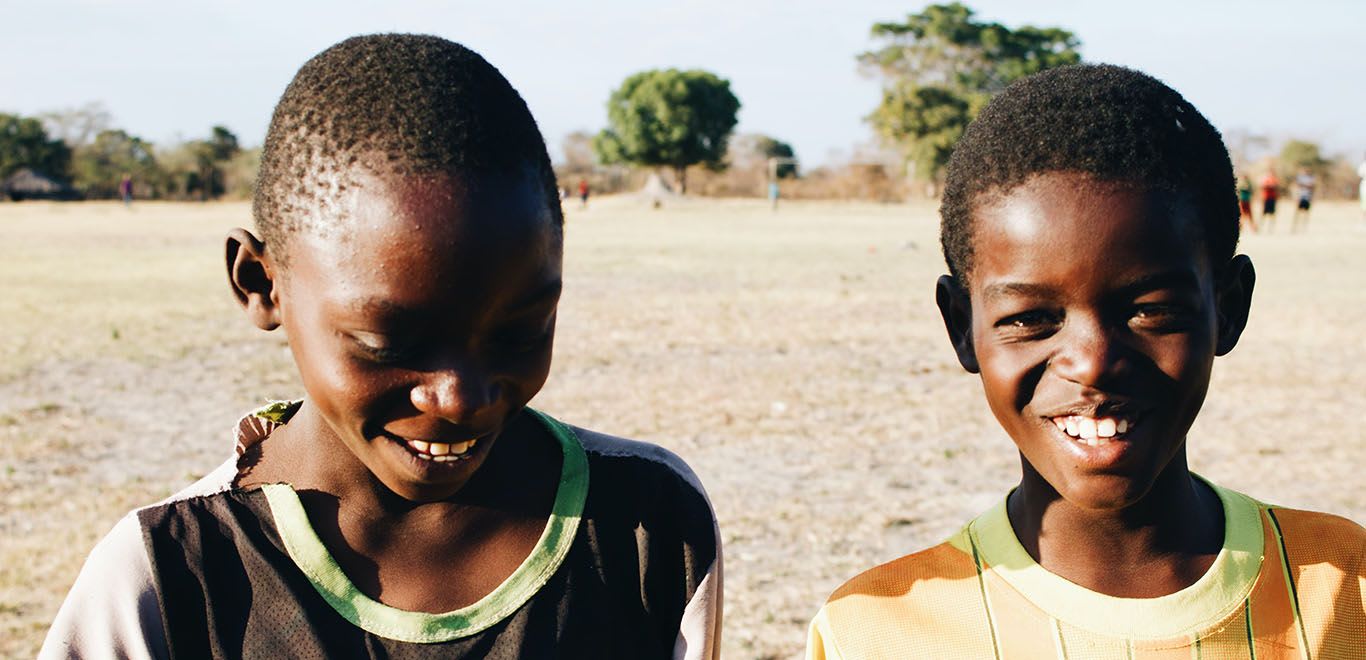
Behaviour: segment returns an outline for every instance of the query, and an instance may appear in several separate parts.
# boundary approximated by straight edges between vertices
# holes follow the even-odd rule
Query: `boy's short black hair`
[[[465,46],[431,35],[379,34],[349,38],[319,53],[301,67],[275,108],[262,153],[252,210],[261,238],[279,261],[284,262],[288,234],[304,229],[326,229],[340,216],[334,198],[351,184],[346,175],[357,163],[378,174],[501,174],[538,177],[558,231],[563,222],[555,176],[542,137],[523,99],[495,67]]]
[[[990,101],[967,130],[951,155],[941,208],[941,243],[951,276],[965,284],[973,266],[972,214],[993,196],[1007,193],[1036,175],[1054,171],[1084,173],[1099,181],[1127,183],[1189,196],[1201,221],[1201,238],[1215,270],[1232,259],[1239,235],[1239,216],[1235,181],[1229,156],[1218,131],[1176,91],[1144,73],[1113,65],[1075,65],[1048,70],[1017,81]]]

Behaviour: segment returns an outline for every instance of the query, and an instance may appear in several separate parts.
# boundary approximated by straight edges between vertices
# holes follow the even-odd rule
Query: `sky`
[[[432,33],[463,43],[493,62],[524,95],[556,159],[564,136],[575,130],[597,131],[606,124],[605,102],[627,75],[650,68],[705,68],[727,79],[742,104],[737,132],[760,132],[790,143],[807,166],[840,161],[874,138],[864,118],[879,102],[879,83],[859,73],[855,55],[876,46],[868,34],[874,22],[901,20],[926,2],[769,0],[595,0],[359,2],[355,0],[202,2],[190,0],[0,0],[0,111],[30,115],[99,101],[111,112],[114,126],[161,144],[206,136],[212,124],[226,125],[245,146],[262,143],[273,105],[301,63],[328,46],[354,34],[395,31]],[[1327,153],[1359,158],[1366,153],[1366,6],[1361,0],[1242,1],[1178,0],[1117,1],[1045,0],[981,0],[968,2],[981,20],[1066,28],[1078,35],[1084,60],[1122,64],[1144,70],[1177,89],[1229,136],[1263,135],[1275,142],[1294,137],[1319,142]]]

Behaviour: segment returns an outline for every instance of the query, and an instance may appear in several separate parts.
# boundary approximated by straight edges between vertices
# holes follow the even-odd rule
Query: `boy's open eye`
[[[1175,332],[1188,328],[1191,318],[1190,308],[1181,304],[1164,302],[1136,303],[1131,314],[1132,323],[1142,328],[1160,332]]]
[[[1053,333],[1061,324],[1062,319],[1059,313],[1046,310],[1032,310],[1003,317],[996,322],[994,326],[1000,334],[1009,339],[1027,339],[1040,338]]]

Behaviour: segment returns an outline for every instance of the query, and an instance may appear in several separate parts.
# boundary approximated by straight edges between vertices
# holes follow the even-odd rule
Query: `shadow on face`
[[[339,472],[373,475],[394,492],[410,499],[441,499],[455,493],[481,465],[507,423],[541,389],[549,369],[561,275],[561,231],[535,178],[485,175],[384,176],[359,172],[337,204],[339,214],[327,231],[302,231],[290,237],[288,267],[275,267],[266,256],[233,270],[240,298],[255,321],[259,316],[284,327],[308,397],[301,415],[316,414],[319,429],[340,443],[330,464]],[[269,288],[238,276],[260,271]],[[234,235],[240,245],[251,238]]]

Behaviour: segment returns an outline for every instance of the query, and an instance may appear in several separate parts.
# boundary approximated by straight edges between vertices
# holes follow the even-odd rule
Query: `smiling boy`
[[[237,430],[238,454],[185,492],[129,515],[93,551],[49,632],[41,657],[200,658],[402,658],[451,657],[714,658],[720,645],[720,544],[711,508],[695,476],[680,459],[660,448],[571,427],[526,407],[548,378],[562,279],[563,220],[554,176],[539,132],[521,97],[489,63],[460,45],[425,35],[377,35],[346,40],[305,63],[277,106],[265,146],[254,206],[257,231],[232,230],[225,251],[232,290],[252,323],[264,330],[284,329],[307,396],[300,401],[276,404],[243,419]]]
[[[1205,398],[1214,358],[1232,351],[1247,321],[1255,277],[1250,259],[1235,253],[1239,223],[1232,168],[1218,132],[1176,92],[1144,74],[1114,66],[1079,66],[1052,70],[1017,82],[992,101],[969,128],[951,158],[942,209],[942,242],[950,273],[939,279],[936,299],[962,368],[980,375],[988,407],[1019,449],[1021,481],[1004,499],[939,546],[873,568],[837,589],[812,622],[808,647],[810,658],[1366,658],[1363,590],[1366,531],[1346,518],[1268,506],[1191,474],[1186,461],[1186,436]]]

